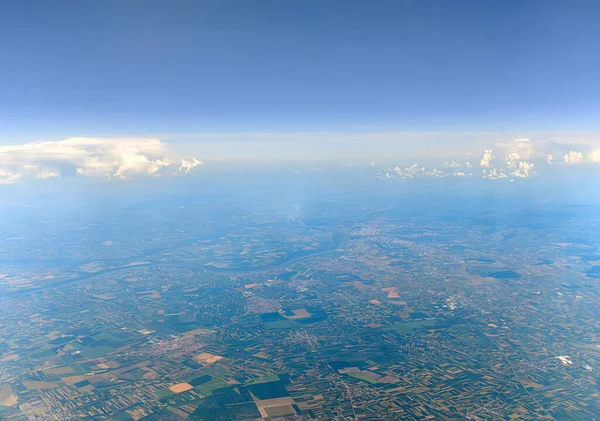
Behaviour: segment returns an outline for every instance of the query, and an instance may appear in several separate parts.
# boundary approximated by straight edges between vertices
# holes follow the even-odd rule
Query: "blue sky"
[[[16,138],[38,139],[86,135],[225,132],[320,131],[366,132],[373,131],[446,131],[597,130],[600,122],[599,24],[600,3],[592,1],[250,1],[53,1],[4,2],[0,16],[0,50],[3,58],[0,70],[0,137],[5,144]]]

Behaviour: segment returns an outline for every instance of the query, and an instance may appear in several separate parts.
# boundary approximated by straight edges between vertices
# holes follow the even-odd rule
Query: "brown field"
[[[112,294],[94,294],[93,297],[104,300],[111,300],[116,298],[116,295]]]
[[[12,389],[10,385],[6,384],[7,385],[2,385],[0,388],[0,405],[10,407],[16,405],[18,402],[18,398],[13,393]]]
[[[175,393],[181,393],[192,389],[194,387],[187,383],[183,382],[169,387],[170,390]]]
[[[265,412],[271,417],[280,417],[288,415],[292,415],[296,413],[296,412],[291,405],[279,405],[281,406],[264,407]]]
[[[149,298],[154,299],[160,299],[161,297],[160,293],[158,291],[154,290],[152,290],[150,295]]]
[[[382,292],[386,292],[388,293],[387,298],[393,299],[398,298],[400,298],[399,293],[398,295],[397,288],[395,287],[388,287],[380,289]]]
[[[0,359],[1,362],[4,362],[15,361],[19,359],[19,355],[17,354],[9,354]]]
[[[44,374],[52,376],[58,376],[67,375],[73,373],[75,373],[75,371],[72,367],[64,366],[62,367],[58,367],[45,369],[43,370]]]
[[[194,360],[207,364],[212,364],[224,358],[221,356],[216,355],[208,353],[203,353],[196,355],[194,358]]]
[[[112,361],[105,361],[96,365],[98,366],[96,367],[103,369],[112,369],[120,367],[118,366],[120,365],[116,362]]]
[[[544,389],[544,386],[538,383],[531,381],[525,380],[520,381],[522,382],[525,387],[536,389]]]
[[[267,360],[270,360],[271,358],[270,356],[261,351],[261,352],[258,353],[253,355],[255,357]]]
[[[143,375],[142,376],[143,379],[156,379],[160,377],[157,372],[153,370],[150,370]]]
[[[211,330],[204,328],[198,328],[185,332],[184,334],[185,336],[201,334],[209,332]]]
[[[80,375],[75,375],[77,376],[72,376],[62,377],[61,379],[64,383],[68,385],[72,385],[81,381],[85,380],[90,376]]]
[[[293,310],[291,311],[295,314],[292,316],[283,316],[291,320],[297,319],[301,319],[311,317],[311,313],[309,313],[306,309],[302,309]]]
[[[256,398],[251,392],[251,396],[252,396],[260,413],[263,418],[269,418],[269,412],[273,412],[277,413],[278,409],[271,410],[271,408],[280,408],[293,405],[296,402],[290,397],[285,397],[262,400]]]
[[[22,383],[24,384],[27,389],[34,390],[38,390],[55,388],[59,387],[59,383],[53,382],[37,381],[23,380]]]

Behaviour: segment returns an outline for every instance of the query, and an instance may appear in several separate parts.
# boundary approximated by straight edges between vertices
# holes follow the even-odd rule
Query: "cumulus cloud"
[[[480,162],[480,167],[485,168],[489,168],[490,166],[490,162],[493,158],[492,151],[491,149],[488,149],[484,150],[484,153]]]
[[[444,172],[434,168],[433,170],[426,172],[422,175],[430,176],[441,177],[445,177],[446,175]]]
[[[583,162],[583,154],[580,152],[574,151],[570,151],[562,157],[565,164],[578,164]]]
[[[489,179],[501,179],[509,177],[501,170],[499,171],[495,168],[492,169],[488,169],[488,170],[484,169],[482,172],[482,178]]]
[[[548,154],[546,158],[546,163],[549,165],[553,165],[553,159],[554,159],[552,154]]]
[[[600,161],[600,148],[599,148],[591,151],[589,155],[589,160],[594,163],[599,163]]]
[[[130,178],[130,175],[134,173],[145,173],[150,176],[157,176],[160,170],[171,165],[171,161],[158,159],[153,161],[142,155],[131,155],[127,160],[122,163],[114,173],[114,177],[119,178],[124,180]]]
[[[520,154],[516,152],[511,152],[506,155],[505,159],[506,167],[510,169],[514,169],[518,167],[519,162],[522,158]]]
[[[535,151],[534,144],[530,139],[526,138],[518,138],[514,139],[507,143],[499,145],[499,146],[503,147],[507,155],[519,156],[518,160],[526,160],[531,159],[534,155]]]
[[[457,172],[451,173],[446,173],[436,168],[428,169],[424,166],[418,164],[414,164],[403,169],[403,168],[397,166],[392,169],[388,169],[386,174],[385,178],[391,178],[391,172],[393,172],[399,177],[405,179],[411,179],[417,177],[425,176],[442,178],[453,175],[456,176],[467,176],[473,174],[466,174],[461,172],[460,171],[458,175]]]
[[[422,175],[426,170],[424,166],[419,165],[415,163],[411,166],[404,169],[404,174],[409,178],[413,178],[416,176]]]
[[[533,173],[533,169],[535,165],[526,161],[520,161],[517,168],[509,174],[515,177],[522,178],[526,178],[530,177]]]
[[[78,137],[57,141],[40,142],[17,145],[0,146],[0,167],[3,171],[0,176],[3,183],[14,182],[23,177],[50,178],[68,174],[76,174],[82,176],[99,176],[117,179],[128,179],[136,175],[159,176],[161,171],[165,168],[174,164],[164,156],[167,154],[166,145],[158,139],[150,138],[88,138]],[[182,159],[180,169],[187,173],[201,162],[193,158],[187,161]]]
[[[183,159],[180,160],[180,166],[178,170],[175,174],[189,174],[193,168],[194,168],[199,165],[202,165],[202,161],[199,160],[193,157],[190,161]]]
[[[20,179],[20,174],[16,173],[0,168],[0,184],[12,184],[16,182]]]
[[[454,161],[448,162],[447,161],[444,165],[447,167],[452,168],[460,168],[461,166],[462,165],[458,162],[453,160]]]

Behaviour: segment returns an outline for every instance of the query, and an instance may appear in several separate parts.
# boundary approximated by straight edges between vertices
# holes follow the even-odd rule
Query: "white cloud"
[[[518,159],[527,160],[531,158],[535,154],[534,142],[527,138],[518,138],[504,144],[497,145],[501,147],[506,151],[507,156],[513,154],[519,155]]]
[[[454,161],[448,162],[447,161],[444,165],[447,167],[452,168],[460,168],[461,166],[462,165],[458,162],[453,160]]]
[[[59,177],[60,175],[57,171],[51,170],[47,171],[43,171],[37,174],[36,177],[36,178],[41,179],[46,179],[50,178]]]
[[[552,154],[548,154],[546,158],[546,163],[549,165],[553,165],[553,156]]]
[[[520,154],[516,152],[512,152],[507,154],[505,158],[506,166],[506,167],[510,169],[514,169],[517,168],[519,160],[523,159],[522,158]]]
[[[433,170],[424,172],[423,175],[427,176],[444,177],[447,175],[443,172],[439,170],[434,168]]]
[[[453,176],[458,177],[463,177],[472,176],[472,173],[465,173],[461,171],[456,171],[452,173]]]
[[[376,165],[375,161],[374,160],[370,162],[370,167],[374,168]]]
[[[122,179],[128,179],[132,173],[145,173],[150,176],[157,176],[160,170],[171,165],[171,161],[158,159],[153,161],[143,155],[135,154],[134,155],[128,156],[125,159],[114,173],[114,177]]]
[[[533,169],[535,165],[526,161],[520,161],[517,168],[513,171],[510,174],[515,177],[522,178],[527,178],[533,175]]]
[[[600,161],[600,148],[599,148],[591,151],[588,158],[591,162],[595,163],[599,163]]]
[[[48,178],[57,177],[67,174],[76,174],[82,176],[99,176],[120,179],[128,179],[136,175],[159,176],[161,171],[165,168],[170,166],[174,163],[165,157],[167,151],[166,144],[155,138],[86,138],[80,137],[56,141],[30,143],[15,145],[0,146],[0,166],[3,172],[0,176],[4,183],[13,182],[25,177]],[[191,160],[182,160],[179,171],[187,173],[201,162],[193,157]]]
[[[397,175],[404,179],[411,179],[424,174],[422,173],[426,172],[425,167],[421,166],[417,164],[414,164],[411,166],[403,169],[398,166],[393,169]]]
[[[392,174],[390,173],[391,169],[387,169],[385,170],[377,170],[377,178],[381,180],[391,179],[394,178]]]
[[[0,168],[0,184],[12,184],[16,182],[20,179],[20,174],[16,173]]]
[[[509,177],[501,170],[499,171],[495,168],[492,169],[488,169],[488,170],[484,169],[482,172],[482,178],[491,179],[501,179]]]
[[[570,151],[562,157],[565,164],[578,164],[583,162],[583,154],[580,152],[574,151]]]
[[[204,164],[196,158],[192,158],[190,161],[183,159],[180,160],[180,166],[177,172],[173,173],[176,174],[189,174],[193,168],[194,168],[199,165],[200,165]]]
[[[490,162],[493,158],[492,151],[491,149],[488,149],[484,150],[484,153],[480,162],[480,167],[485,168],[489,168],[490,166]]]
[[[410,166],[403,169],[397,166],[392,169],[388,169],[385,178],[392,178],[390,172],[393,171],[401,178],[406,179],[411,179],[416,177],[425,176],[430,176],[442,178],[454,174],[448,174],[436,168],[430,169],[418,164],[414,164]],[[379,178],[384,178],[383,176]]]

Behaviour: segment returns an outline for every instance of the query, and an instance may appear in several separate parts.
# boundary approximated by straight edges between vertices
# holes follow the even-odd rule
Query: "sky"
[[[240,1],[24,1],[3,3],[0,15],[0,147],[0,181],[23,179],[23,165],[39,169],[30,173],[42,178],[71,174],[103,174],[119,180],[136,171],[149,175],[189,173],[207,160],[337,160],[353,164],[387,161],[449,159],[478,166],[487,148],[502,162],[507,174],[515,170],[506,164],[514,139],[530,139],[535,151],[520,157],[530,165],[532,158],[569,164],[600,161],[597,151],[600,128],[600,48],[599,2],[595,1],[351,1],[244,0]]]

